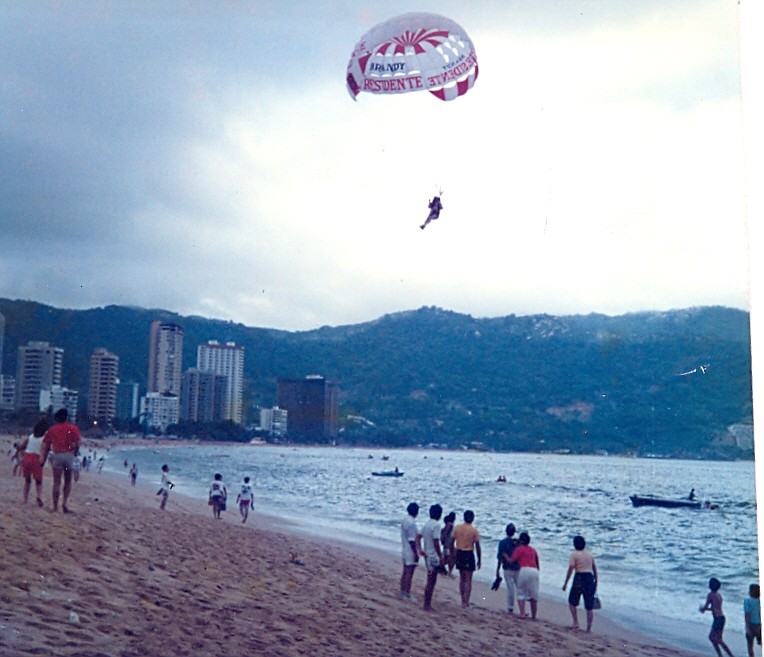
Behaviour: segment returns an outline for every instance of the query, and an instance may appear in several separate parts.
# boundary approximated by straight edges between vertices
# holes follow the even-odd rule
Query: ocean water
[[[574,535],[581,534],[596,557],[600,576],[599,593],[609,616],[642,632],[648,626],[676,645],[708,651],[707,632],[711,616],[699,614],[711,575],[720,579],[728,623],[725,635],[732,648],[744,651],[742,605],[750,583],[758,581],[755,474],[753,462],[686,461],[544,454],[501,454],[451,451],[211,445],[115,447],[107,454],[106,469],[124,473],[123,460],[138,463],[140,481],[158,483],[162,462],[170,466],[176,493],[204,499],[214,472],[220,472],[234,497],[245,474],[253,478],[257,511],[291,520],[322,536],[343,535],[344,539],[399,553],[399,524],[410,501],[420,503],[420,521],[425,522],[429,504],[440,503],[446,512],[455,510],[459,522],[465,508],[475,511],[485,563],[477,578],[493,579],[496,548],[508,521],[529,534],[541,560],[541,595],[565,600],[561,588]],[[720,507],[716,510],[633,508],[628,495],[636,493],[681,498],[693,488],[700,499],[710,499]],[[371,477],[371,471],[397,468],[406,474],[398,479]],[[507,477],[507,483],[496,483],[499,474]]]

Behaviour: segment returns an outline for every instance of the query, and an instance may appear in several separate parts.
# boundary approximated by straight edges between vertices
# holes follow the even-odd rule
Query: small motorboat
[[[649,506],[654,506],[666,508],[686,508],[699,509],[703,506],[701,500],[679,499],[675,499],[661,498],[650,495],[631,495],[630,499],[634,507]]]
[[[389,471],[377,471],[371,472],[372,476],[383,477],[401,477],[404,473],[399,471],[397,468],[395,470]]]

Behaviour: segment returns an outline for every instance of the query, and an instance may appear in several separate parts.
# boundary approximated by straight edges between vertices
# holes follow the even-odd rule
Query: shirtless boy
[[[717,653],[718,657],[723,657],[720,647],[731,657],[734,655],[723,640],[723,632],[726,620],[722,610],[722,597],[718,592],[721,585],[720,581],[714,577],[709,580],[709,587],[710,591],[706,599],[705,605],[701,606],[699,610],[703,613],[708,610],[712,610],[713,621],[709,639]]]

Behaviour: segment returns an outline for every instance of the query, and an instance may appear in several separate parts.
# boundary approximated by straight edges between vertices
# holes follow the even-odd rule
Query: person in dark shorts
[[[569,565],[562,589],[565,590],[571,575],[575,573],[568,598],[569,607],[572,618],[572,629],[579,629],[577,609],[583,595],[587,621],[587,632],[591,631],[593,619],[594,599],[596,591],[598,575],[595,559],[591,552],[585,550],[586,544],[585,539],[579,535],[573,538],[574,551],[570,553]]]
[[[464,522],[454,528],[453,536],[456,553],[455,558],[455,565],[460,575],[459,589],[463,608],[468,608],[471,594],[473,572],[481,568],[481,557],[480,536],[478,530],[473,526],[474,512],[466,509],[463,516]]]
[[[711,609],[713,618],[711,630],[708,637],[717,653],[718,657],[723,657],[721,648],[731,657],[734,655],[723,640],[723,632],[726,620],[722,610],[722,597],[719,593],[721,584],[718,579],[712,577],[709,581],[709,587],[710,591],[707,597],[704,605],[699,608],[702,613]]]

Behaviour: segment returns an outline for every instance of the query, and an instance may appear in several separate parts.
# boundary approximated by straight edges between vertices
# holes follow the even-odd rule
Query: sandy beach
[[[428,657],[512,654],[519,656],[689,657],[698,653],[674,649],[610,623],[604,613],[597,614],[593,635],[565,629],[570,619],[565,604],[541,601],[538,621],[510,617],[502,612],[503,590],[497,594],[480,584],[473,590],[474,607],[463,611],[458,602],[458,580],[440,577],[435,593],[433,613],[422,611],[423,568],[416,569],[413,603],[397,599],[400,562],[386,554],[337,541],[317,540],[286,524],[255,514],[245,526],[231,507],[222,521],[214,520],[206,503],[171,494],[166,511],[160,511],[154,488],[145,484],[132,488],[127,477],[86,472],[74,486],[69,514],[51,512],[51,472],[45,467],[44,507],[22,504],[22,477],[13,477],[9,458],[4,456],[0,471],[0,555],[3,567],[0,573],[0,655],[65,655],[90,657],[278,655],[353,656],[371,657],[392,655]],[[0,440],[3,456],[10,450],[11,437]],[[302,563],[292,563],[290,552]]]

